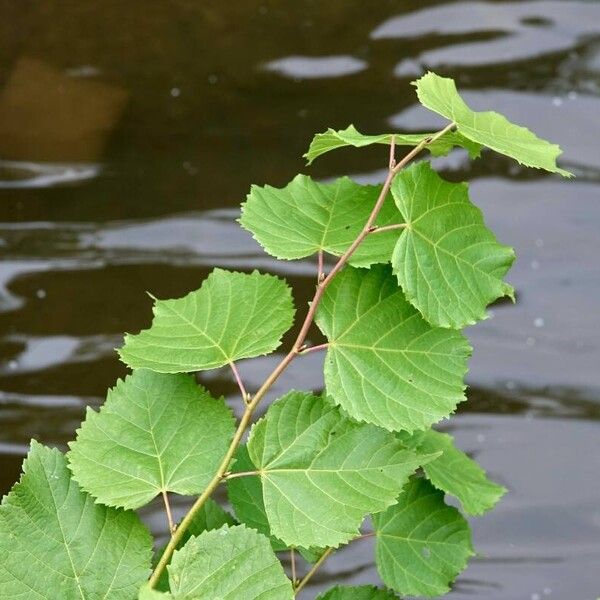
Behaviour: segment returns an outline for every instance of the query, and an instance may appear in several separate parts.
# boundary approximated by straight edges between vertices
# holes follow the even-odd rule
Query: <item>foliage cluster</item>
[[[127,335],[119,355],[133,372],[117,383],[98,412],[90,409],[66,455],[33,441],[21,478],[0,506],[0,590],[3,598],[90,599],[163,599],[291,600],[335,549],[373,535],[375,539],[375,562],[384,587],[336,587],[318,597],[322,600],[390,600],[401,595],[433,596],[445,593],[474,553],[466,515],[480,515],[491,509],[505,492],[445,434],[431,427],[450,416],[465,398],[464,380],[471,349],[461,329],[485,318],[488,304],[514,291],[503,279],[515,258],[512,249],[500,244],[469,197],[468,185],[443,180],[427,161],[412,162],[424,149],[438,157],[459,146],[475,159],[486,147],[528,166],[567,175],[555,165],[560,149],[493,112],[473,112],[461,99],[452,80],[429,73],[415,82],[419,102],[449,121],[438,133],[363,135],[355,127],[316,135],[306,155],[309,162],[338,147],[383,144],[390,146],[388,175],[383,185],[361,185],[346,177],[324,184],[300,174],[283,188],[252,186],[239,221],[271,256],[289,261],[317,256],[316,290],[295,341],[259,389],[247,392],[236,365],[238,361],[275,352],[296,316],[291,289],[284,280],[269,274],[214,270],[196,291],[175,300],[155,300],[152,326],[136,335]],[[260,402],[293,360],[319,350],[324,353],[324,394],[293,390],[273,402],[260,420],[253,419]],[[237,421],[227,404],[196,383],[194,372],[229,367],[240,386],[243,414]],[[171,537],[152,559],[153,539],[135,511],[158,497],[163,499]],[[182,522],[174,524],[169,499],[171,495],[198,496]],[[225,485],[233,512],[228,512],[211,498],[219,485]],[[314,322],[328,342],[309,347],[306,339]],[[278,558],[282,552],[291,556],[291,579]],[[413,148],[399,162],[395,156],[398,145]],[[462,510],[446,503],[446,495],[455,497]]]

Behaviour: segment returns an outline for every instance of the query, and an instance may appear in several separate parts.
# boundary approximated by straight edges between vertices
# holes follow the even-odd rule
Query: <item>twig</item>
[[[297,582],[296,571],[295,549],[296,548],[292,547],[291,547],[290,550],[290,560],[291,566],[292,584],[294,588]]]
[[[392,170],[396,166],[395,151],[395,135],[392,135],[391,138],[390,146],[389,161],[389,169]]]
[[[162,496],[165,508],[165,512],[166,512],[169,529],[171,536],[175,533],[175,526],[169,501],[167,493],[165,490],[162,490]]]
[[[301,591],[312,577],[334,550],[333,548],[327,548],[320,557],[317,561],[308,572],[302,579],[295,588],[294,593],[296,595]]]
[[[456,123],[450,123],[448,126],[430,138],[423,140],[399,162],[392,167],[392,161],[379,196],[365,226],[351,245],[339,259],[327,276],[319,283],[300,331],[289,353],[285,355],[247,404],[228,449],[216,473],[203,492],[197,499],[174,532],[149,580],[150,588],[154,587],[169,562],[174,551],[197,513],[219,485],[227,472],[230,464],[259,403],[289,365],[303,350],[303,346],[321,299],[326,289],[338,272],[342,269],[372,228],[383,205],[395,176],[401,169],[424,149],[454,127]],[[324,561],[331,551],[325,552],[315,567]],[[314,566],[306,577],[311,576],[315,570]],[[304,584],[300,582],[298,590],[302,588]]]
[[[234,362],[232,360],[229,364],[233,373],[241,393],[242,399],[246,405],[249,401],[249,395],[246,390],[238,370]]]

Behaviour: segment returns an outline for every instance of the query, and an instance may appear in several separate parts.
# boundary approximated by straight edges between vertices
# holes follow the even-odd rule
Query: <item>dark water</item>
[[[600,266],[600,2],[546,0],[510,2],[355,1],[211,2],[184,0],[134,2],[4,1],[0,3],[0,350],[1,492],[6,491],[17,477],[30,437],[62,446],[71,439],[87,404],[98,406],[106,390],[125,370],[113,352],[123,333],[147,326],[151,315],[146,289],[161,297],[175,297],[197,288],[212,266],[274,270],[290,279],[301,307],[310,296],[315,266],[309,262],[277,263],[266,256],[233,221],[251,183],[282,185],[300,170],[322,179],[346,173],[365,181],[380,181],[386,159],[382,148],[330,154],[307,171],[301,158],[313,132],[354,123],[366,132],[428,128],[438,122],[417,107],[409,81],[428,67],[456,78],[475,108],[496,108],[565,147],[565,164],[579,175],[575,182],[521,169],[496,155],[469,166],[460,152],[438,162],[449,179],[470,179],[474,197],[503,241],[516,247],[519,259],[510,279],[518,291],[518,303],[494,307],[493,318],[468,331],[476,350],[469,377],[470,399],[450,425],[459,442],[511,491],[495,512],[472,523],[479,555],[460,578],[452,598],[594,600],[600,593]],[[376,581],[369,541],[362,541],[332,557],[303,598],[311,598],[333,579],[354,583]],[[312,355],[294,365],[276,388],[319,388],[320,358]],[[202,379],[213,390],[237,402],[236,388],[228,371],[206,373]],[[277,358],[271,357],[240,365],[250,388],[255,387]],[[149,509],[145,515],[157,533],[164,533],[164,515]]]

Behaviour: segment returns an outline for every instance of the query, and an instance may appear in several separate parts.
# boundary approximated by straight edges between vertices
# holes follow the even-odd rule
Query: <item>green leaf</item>
[[[246,274],[215,269],[204,282],[201,288],[180,299],[170,300],[155,300],[153,326],[137,335],[126,335],[124,346],[119,351],[122,360],[132,368],[148,368],[154,371],[166,373],[187,372],[217,368],[236,360],[268,354],[277,348],[283,335],[293,323],[294,309],[290,289],[285,282],[273,276],[258,273]]]
[[[242,525],[231,527],[225,526],[219,529],[203,533],[197,537],[192,537],[181,550],[176,551],[168,568],[171,593],[174,600],[197,600],[204,599],[235,600],[292,600],[294,596],[291,582],[286,576],[281,565],[270,546],[268,539],[255,531]]]
[[[425,429],[454,411],[458,403],[464,400],[464,378],[471,349],[466,339],[459,332],[430,326],[406,300],[389,268],[378,266],[368,270],[346,267],[329,285],[317,312],[317,324],[330,341],[325,362],[325,381],[328,393],[352,418],[372,423],[393,431],[402,430],[411,431]]]
[[[431,324],[444,327],[459,328],[486,317],[486,308],[489,303],[502,296],[514,297],[514,289],[502,280],[514,261],[514,249],[499,244],[494,235],[485,225],[481,211],[469,201],[467,183],[453,184],[440,178],[427,162],[419,162],[397,175],[392,185],[392,193],[407,225],[401,233],[393,254],[392,265],[407,298]]]
[[[274,551],[280,551],[289,550],[289,546],[272,535],[263,499],[263,488],[259,476],[245,476],[231,479],[227,482],[228,496],[238,518],[242,523],[256,530],[269,538]],[[257,470],[255,464],[251,462],[246,445],[241,445],[237,451],[233,471],[237,473]],[[295,548],[307,562],[314,563],[324,553],[324,548]]]
[[[192,536],[197,536],[204,532],[219,529],[225,525],[233,526],[238,524],[231,514],[226,511],[212,499],[208,498],[197,513],[196,512],[190,524],[184,533],[176,548],[181,549]],[[158,590],[166,591],[169,589],[168,576],[168,571],[164,569],[156,586]],[[164,553],[166,546],[163,546],[157,554],[154,561],[156,565]]]
[[[416,87],[419,101],[427,108],[456,123],[457,129],[462,135],[473,141],[514,159],[525,166],[542,169],[569,177],[573,174],[556,166],[556,159],[562,152],[559,146],[539,138],[526,128],[513,124],[502,115],[492,111],[476,112],[469,108],[457,91],[455,83],[452,79],[441,77],[432,72],[428,73],[413,83]]]
[[[363,586],[336,586],[323,594],[319,595],[316,600],[398,600],[398,596],[391,591],[364,584]]]
[[[138,600],[168,600],[173,598],[171,594],[162,592],[151,588],[148,583],[141,588],[139,593]]]
[[[256,530],[270,539],[274,551],[281,551],[289,548],[285,543],[271,535],[269,523],[264,505],[262,484],[259,476],[245,476],[231,479],[227,483],[228,497],[240,522]],[[246,445],[242,445],[238,448],[234,465],[233,472],[237,473],[257,470],[255,464],[251,462]]]
[[[400,438],[409,448],[429,455],[440,452],[440,456],[423,467],[427,477],[435,487],[459,499],[465,512],[472,515],[480,515],[492,509],[507,490],[503,487],[488,479],[485,472],[476,462],[455,446],[452,436],[432,430],[420,432],[411,436],[400,434]]]
[[[182,546],[190,537],[199,535],[205,531],[209,531],[219,529],[224,525],[232,526],[239,524],[236,520],[230,513],[225,510],[216,502],[208,497],[200,510],[195,514],[193,519],[185,533],[182,539]]]
[[[23,476],[3,500],[0,509],[0,593],[3,598],[41,598],[51,600],[97,600],[104,597],[113,600],[131,600],[149,575],[152,541],[148,531],[133,512],[127,512],[95,504],[92,498],[81,491],[70,476],[65,457],[58,450],[49,449],[32,440],[31,449],[23,465]]]
[[[396,146],[416,146],[424,140],[433,136],[434,133],[398,134],[363,135],[351,124],[346,129],[337,131],[330,128],[324,133],[316,134],[313,139],[307,152],[304,156],[308,161],[309,165],[318,157],[332,150],[343,147],[352,146],[358,148],[375,144],[390,144],[393,135]],[[458,133],[450,132],[428,145],[427,149],[435,156],[442,156],[448,154],[456,145],[465,148],[473,159],[480,155],[481,146]]]
[[[162,374],[143,369],[136,371],[109,391],[106,402],[98,413],[88,408],[86,418],[78,432],[76,441],[70,443],[69,463],[74,477],[84,490],[106,505],[133,508],[141,507],[163,492],[174,492],[184,495],[201,493],[212,478],[227,450],[235,429],[233,415],[222,399],[216,400],[197,384],[193,376],[182,374]]]
[[[443,492],[436,490],[426,479],[413,479],[400,497],[399,502],[384,512],[373,516],[373,521],[376,534],[376,563],[379,574],[386,585],[402,594],[430,597],[447,593],[450,584],[465,567],[469,558],[473,553],[469,524],[456,509],[445,504]]]
[[[242,207],[241,225],[252,234],[268,253],[278,258],[291,260],[310,256],[321,250],[335,256],[341,256],[360,233],[368,219],[383,186],[358,185],[346,176],[328,184],[319,183],[304,175],[298,175],[285,187],[280,189],[269,186],[253,186],[247,200]],[[361,267],[380,262],[388,263],[399,234],[398,229],[367,237],[351,258],[351,263]],[[375,224],[381,226],[402,222],[401,216],[389,195]]]
[[[416,468],[433,457],[422,457],[420,461],[413,452],[408,450],[391,434],[379,428],[350,421],[335,407],[325,400],[307,393],[292,391],[272,404],[265,417],[253,426],[248,443],[248,451],[253,464],[259,470],[263,488],[263,501],[272,534],[290,546],[303,547],[337,547],[359,534],[358,528],[368,513],[384,509],[395,501],[402,487]]]

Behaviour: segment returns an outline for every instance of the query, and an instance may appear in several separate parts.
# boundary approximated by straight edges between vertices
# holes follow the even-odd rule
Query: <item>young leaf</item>
[[[263,500],[272,534],[290,546],[305,547],[337,547],[359,534],[358,529],[367,513],[380,510],[395,502],[402,487],[416,468],[433,457],[425,457],[420,460],[391,434],[377,427],[355,423],[344,417],[338,409],[323,399],[304,392],[290,392],[270,406],[265,417],[253,426],[248,443],[248,451],[255,468],[259,470],[263,488]]]
[[[174,600],[190,600],[198,598],[212,598],[222,600],[292,600],[294,596],[291,582],[286,576],[281,565],[270,546],[268,539],[255,531],[241,525],[232,527],[225,526],[219,529],[203,533],[197,537],[192,537],[181,550],[176,551],[168,568],[171,593]]]
[[[351,124],[346,129],[337,131],[330,128],[324,133],[316,134],[313,139],[307,152],[304,156],[308,161],[309,165],[318,157],[332,150],[343,147],[352,146],[358,148],[375,144],[390,144],[392,135],[397,146],[416,146],[424,140],[433,136],[435,133],[363,135]],[[448,154],[455,146],[464,147],[472,158],[476,158],[480,155],[481,145],[466,138],[458,133],[451,132],[429,144],[426,148],[435,156],[442,156]]]
[[[325,380],[328,394],[353,418],[371,423],[393,431],[403,430],[410,431],[425,429],[454,411],[458,403],[464,400],[464,378],[471,349],[466,339],[459,332],[430,326],[406,300],[389,268],[378,266],[368,270],[346,267],[329,285],[317,313],[317,324],[330,341],[325,362]]]
[[[398,174],[392,185],[393,196],[407,224],[401,233],[393,254],[392,263],[396,276],[408,299],[431,324],[443,327],[459,328],[485,318],[487,304],[502,296],[513,297],[514,289],[502,280],[514,260],[514,249],[499,244],[494,235],[485,225],[481,211],[469,201],[467,183],[454,184],[443,180],[427,162],[419,162]]]
[[[31,449],[23,465],[24,472],[20,480],[3,500],[0,509],[0,595],[4,598],[26,598],[95,600],[101,598],[116,600],[130,600],[149,575],[152,541],[149,533],[135,514],[95,504],[92,498],[82,492],[70,477],[65,458],[58,450],[49,449],[32,440]]]
[[[242,206],[241,226],[250,232],[269,254],[281,259],[296,259],[309,256],[321,250],[336,256],[342,255],[356,238],[366,223],[383,186],[359,185],[346,176],[328,184],[319,183],[304,175],[298,175],[285,187],[280,189],[269,186],[253,186],[247,200]],[[398,229],[367,237],[351,258],[351,263],[361,267],[380,262],[388,263],[399,234]],[[382,226],[401,222],[401,217],[392,199],[387,197],[375,225]]]
[[[222,399],[216,400],[197,384],[192,376],[184,374],[162,374],[143,369],[135,371],[109,391],[106,402],[98,413],[88,408],[86,419],[78,431],[77,440],[70,443],[69,463],[74,477],[84,490],[106,505],[128,508],[139,508],[163,492],[174,492],[185,495],[200,493],[210,481],[226,452],[234,432],[235,426],[233,415]]]
[[[432,430],[420,432],[411,436],[399,434],[399,438],[410,448],[428,455],[441,452],[440,456],[423,467],[427,477],[435,487],[459,499],[465,512],[472,515],[480,515],[492,509],[507,490],[503,487],[488,479],[485,472],[476,462],[455,446],[452,436]]]
[[[437,490],[425,479],[413,479],[400,497],[399,502],[382,513],[372,516],[376,535],[376,563],[379,574],[386,585],[403,595],[430,596],[442,595],[447,592],[450,584],[465,567],[469,558],[473,553],[469,524],[456,509],[445,504],[443,492]]]
[[[204,282],[201,288],[180,299],[160,301],[155,301],[153,326],[137,335],[126,335],[125,344],[119,351],[121,359],[132,368],[147,368],[164,373],[188,372],[217,368],[236,360],[268,354],[277,348],[283,335],[292,324],[294,312],[290,289],[285,282],[273,276],[258,273],[246,274],[215,269]]]
[[[319,595],[316,600],[399,600],[398,596],[391,591],[364,584],[363,586],[336,586],[323,594]]]
[[[572,174],[556,166],[556,159],[561,153],[560,147],[541,139],[524,127],[513,124],[502,115],[491,111],[483,112],[476,112],[469,108],[457,91],[455,83],[452,79],[441,77],[432,72],[428,73],[413,83],[416,87],[419,101],[427,108],[456,123],[457,129],[466,138],[512,158],[522,165],[554,172],[568,177]]]

